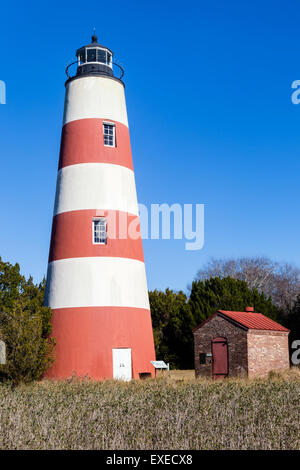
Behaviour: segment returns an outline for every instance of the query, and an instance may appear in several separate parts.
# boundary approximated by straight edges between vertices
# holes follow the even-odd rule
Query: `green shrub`
[[[155,290],[149,292],[149,296],[156,354],[158,360],[163,360],[170,364],[172,368],[186,369],[193,368],[193,337],[192,330],[195,325],[193,319],[191,311],[187,303],[187,296],[181,291],[176,293],[169,289],[164,292]]]
[[[14,384],[40,379],[52,362],[52,353],[54,345],[54,339],[49,337],[51,330],[51,309],[43,306],[45,280],[39,285],[34,284],[32,278],[26,279],[20,273],[19,264],[13,265],[3,262],[0,257],[0,338],[5,342],[7,361],[5,365],[0,366],[1,379],[10,381]]]

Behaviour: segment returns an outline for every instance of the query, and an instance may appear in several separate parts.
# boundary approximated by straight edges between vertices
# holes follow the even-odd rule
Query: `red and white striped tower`
[[[138,210],[123,82],[114,76],[112,59],[113,53],[107,48],[99,45],[94,34],[91,44],[77,50],[77,74],[67,80],[63,126],[47,279],[45,303],[53,309],[53,335],[56,340],[55,363],[47,373],[47,377],[60,378],[76,375],[100,379],[116,377],[124,379],[139,378],[144,373],[153,375],[154,369],[150,362],[155,359],[154,345],[142,244],[139,228]],[[125,233],[118,234],[119,219],[137,226],[139,236],[133,239]],[[116,214],[117,226],[116,237],[110,235],[111,214]]]

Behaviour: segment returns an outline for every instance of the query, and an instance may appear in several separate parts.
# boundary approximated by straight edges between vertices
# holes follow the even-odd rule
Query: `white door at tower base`
[[[131,352],[131,348],[117,348],[113,350],[113,379],[124,380],[128,381],[132,379],[132,371]]]

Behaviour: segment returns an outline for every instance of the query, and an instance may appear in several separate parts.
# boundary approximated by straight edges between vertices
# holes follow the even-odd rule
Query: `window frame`
[[[102,123],[103,141],[105,147],[114,148],[116,148],[116,125],[114,122],[104,121]],[[110,145],[105,143],[105,135],[106,135],[104,131],[104,127],[105,125],[110,126],[113,128],[113,145]]]
[[[206,353],[201,353],[203,352],[199,353],[199,364],[202,365],[206,365],[207,363],[207,357]]]
[[[92,241],[93,245],[107,245],[107,218],[105,217],[94,217],[92,221]],[[95,240],[95,222],[99,222],[100,221],[104,221],[105,223],[105,233],[106,237],[104,243],[103,241],[97,242]]]

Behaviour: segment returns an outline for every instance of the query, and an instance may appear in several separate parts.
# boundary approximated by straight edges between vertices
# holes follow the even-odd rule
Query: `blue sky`
[[[7,84],[7,105],[0,105],[1,167],[0,201],[1,205],[0,256],[5,260],[21,263],[21,271],[39,281],[46,272],[55,188],[64,98],[65,66],[74,60],[74,50],[88,42],[94,25],[101,43],[111,48],[125,68],[126,95],[138,196],[140,203],[205,203],[205,245],[201,251],[185,251],[185,241],[144,240],[144,248],[149,288],[185,289],[195,276],[197,271],[211,256],[220,257],[252,255],[265,255],[280,261],[288,261],[300,266],[299,233],[300,106],[291,103],[291,83],[300,77],[300,3],[295,0],[288,2],[273,0],[219,1],[122,1],[85,3],[67,0],[63,2],[7,2],[1,6],[1,49],[0,78]]]

